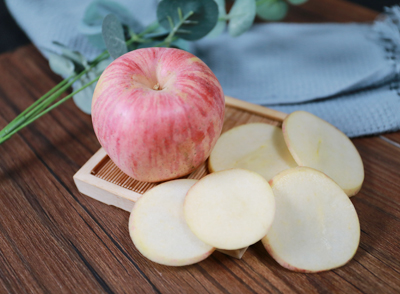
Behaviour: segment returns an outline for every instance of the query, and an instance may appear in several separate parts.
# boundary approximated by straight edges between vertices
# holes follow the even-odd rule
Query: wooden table
[[[129,214],[116,208],[107,206],[80,194],[75,187],[72,176],[100,147],[93,132],[90,117],[77,110],[73,103],[69,101],[36,122],[0,147],[0,293],[190,293],[194,292],[223,293],[290,293],[294,292],[313,293],[400,293],[400,132],[373,137],[359,138],[353,140],[364,161],[366,174],[365,183],[360,193],[351,199],[359,214],[361,225],[361,243],[353,260],[341,268],[318,274],[301,274],[286,270],[277,264],[266,252],[259,242],[251,247],[241,260],[230,258],[218,252],[199,264],[179,268],[162,266],[151,262],[141,256],[135,248],[129,237],[127,225]],[[46,61],[31,44],[0,56],[0,128],[61,80],[49,68]],[[376,16],[375,12],[338,0],[312,0],[305,5],[292,9],[288,21],[311,22],[346,21],[371,21]]]

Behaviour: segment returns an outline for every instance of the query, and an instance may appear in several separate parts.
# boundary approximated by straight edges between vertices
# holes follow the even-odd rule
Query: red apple
[[[115,164],[128,175],[140,181],[155,182],[177,178],[189,174],[207,159],[221,132],[224,118],[224,95],[219,82],[207,65],[194,55],[182,50],[169,48],[145,48],[130,52],[113,61],[102,74],[94,92],[92,106],[92,121],[97,138]]]

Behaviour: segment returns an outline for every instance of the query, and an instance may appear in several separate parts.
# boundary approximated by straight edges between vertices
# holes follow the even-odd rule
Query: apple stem
[[[159,90],[160,88],[160,84],[158,83],[152,88],[155,90]]]

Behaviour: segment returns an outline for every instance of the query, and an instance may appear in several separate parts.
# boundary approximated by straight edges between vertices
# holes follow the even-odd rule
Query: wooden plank
[[[64,136],[68,135],[59,124],[68,118],[68,113],[59,112],[55,117],[49,116],[43,119],[45,123],[34,126],[21,137],[17,136],[14,143],[0,146],[9,159],[1,170],[19,170],[24,162],[36,158],[29,166],[37,164],[40,168],[24,168],[26,174],[20,177],[10,176],[11,181],[29,179],[30,174],[39,175],[34,181],[20,184],[29,188],[32,197],[37,198],[46,215],[50,215],[53,220],[49,223],[42,223],[29,219],[36,225],[31,227],[21,219],[19,230],[25,234],[25,230],[44,232],[39,236],[52,246],[51,233],[56,230],[60,230],[58,238],[70,238],[85,260],[101,279],[90,278],[91,269],[85,269],[86,263],[78,260],[80,255],[76,253],[72,263],[64,260],[65,272],[77,270],[93,283],[104,283],[114,291],[128,291],[128,287],[115,285],[125,283],[131,287],[127,277],[119,276],[122,269],[136,278],[141,276],[134,272],[133,259],[140,270],[159,292],[173,292],[178,285],[184,291],[212,292],[241,291],[245,293],[267,290],[273,292],[301,292],[336,291],[355,292],[361,289],[366,293],[371,293],[378,289],[388,292],[397,290],[399,283],[396,275],[399,271],[398,240],[398,219],[399,187],[395,183],[399,175],[398,164],[399,153],[397,149],[377,138],[367,138],[354,140],[362,155],[366,169],[366,182],[360,194],[352,198],[359,213],[363,230],[361,246],[354,260],[344,268],[327,273],[312,275],[292,273],[283,269],[269,257],[260,244],[251,247],[240,262],[216,253],[208,260],[194,266],[176,269],[156,265],[143,258],[136,250],[127,235],[127,228],[122,224],[127,223],[128,214],[117,209],[106,208],[74,192],[71,177],[79,159],[71,147],[63,149],[65,140],[45,136],[49,133],[49,125]],[[31,279],[44,282],[47,278],[65,286],[63,276],[54,277],[45,272],[36,277],[29,268],[24,273],[16,272],[18,279]],[[8,210],[8,214],[2,213],[9,224],[18,212],[29,203],[3,205]],[[26,238],[15,243],[4,244],[4,248],[15,246],[12,250],[19,252],[19,246],[28,246],[31,239]],[[50,185],[42,179],[51,179],[57,188],[44,193],[42,184]],[[73,256],[74,249],[68,242],[56,246]],[[19,264],[22,262],[11,258],[8,250],[6,256],[6,264]],[[2,185],[2,194],[22,195]],[[80,213],[74,213],[65,220],[65,211],[70,211],[70,205]],[[51,256],[57,260],[54,270],[63,269],[58,266],[60,251]],[[0,108],[3,112],[12,113],[10,106],[3,103]],[[31,266],[36,262],[31,256],[22,254]],[[40,211],[27,210],[28,214],[41,216]],[[90,289],[93,285],[82,285],[80,289]],[[47,138],[47,141],[35,140],[36,136]],[[83,231],[77,236],[75,230],[77,226]],[[24,154],[23,150],[30,153],[18,161],[19,157]],[[35,251],[39,256],[44,248],[40,247]],[[79,150],[88,156],[91,152],[83,149]],[[15,84],[11,79],[7,78],[11,88]],[[33,246],[38,247],[38,242],[33,239]],[[107,260],[108,266],[103,265],[102,259]],[[13,166],[12,162],[18,162],[17,167]],[[63,150],[61,155],[57,153],[59,149]],[[75,263],[80,264],[76,269]],[[232,113],[233,117],[239,113]],[[370,217],[377,214],[377,218]],[[60,170],[60,161],[63,166]],[[110,273],[111,269],[116,273]]]
[[[377,12],[346,1],[330,0],[310,0],[303,5],[295,6],[291,6],[288,15],[284,21],[289,22],[309,23],[310,22],[318,23],[325,22],[345,23],[350,22],[370,22],[374,20],[378,14]]]
[[[366,177],[363,189],[352,200],[358,212],[362,230],[360,247],[354,259],[341,269],[318,274],[303,274],[291,272],[280,267],[266,252],[260,243],[251,246],[241,260],[235,260],[217,252],[201,263],[189,267],[175,268],[158,265],[144,258],[134,247],[128,235],[127,223],[129,214],[119,209],[105,206],[77,192],[72,176],[100,147],[93,133],[90,117],[78,111],[71,101],[42,118],[0,147],[0,293],[7,293],[181,293],[363,293],[400,293],[400,231],[400,185],[398,180],[400,175],[400,149],[378,137],[353,139],[365,163]],[[51,72],[46,62],[32,46],[26,46],[14,52],[0,55],[0,128],[60,80]],[[291,14],[303,21],[335,21],[372,20],[374,13],[339,0],[310,0],[306,5],[293,8]],[[227,119],[233,124],[240,112],[233,111]],[[397,140],[399,132],[387,137]]]
[[[2,156],[0,163],[1,176],[0,193],[2,195],[0,207],[1,227],[0,231],[2,244],[1,249],[5,270],[14,274],[6,278],[12,281],[11,285],[6,280],[1,279],[2,285],[11,292],[15,292],[13,284],[23,284],[22,291],[16,292],[42,292],[59,293],[61,289],[74,294],[78,291],[91,292],[89,291],[101,292],[122,291],[119,284],[111,285],[111,281],[118,279],[133,288],[152,293],[153,287],[146,276],[132,265],[129,275],[125,268],[129,268],[129,262],[123,266],[116,256],[125,254],[119,250],[109,232],[105,232],[87,208],[84,197],[75,191],[71,176],[74,170],[79,166],[73,159],[76,154],[76,148],[83,152],[83,156],[90,156],[90,152],[84,149],[80,150],[77,141],[71,147],[58,137],[51,138],[52,131],[65,136],[65,131],[59,122],[50,115],[25,131],[27,137],[16,136],[12,142],[0,146]],[[33,99],[33,95],[17,81],[25,79],[22,72],[16,76],[9,75],[9,67],[0,62],[0,69],[2,76],[0,107],[3,113],[12,113],[15,106],[11,97],[20,97],[16,103],[25,102],[24,108]],[[68,112],[63,114],[63,121],[68,121]],[[132,280],[130,275],[136,275],[136,281]],[[64,147],[66,153],[57,152]],[[0,125],[6,124],[2,117]],[[11,62],[11,69],[16,69]],[[116,224],[121,222],[114,218]],[[23,282],[31,280],[32,284]],[[22,109],[16,108],[17,113]],[[15,252],[14,256],[10,251]]]

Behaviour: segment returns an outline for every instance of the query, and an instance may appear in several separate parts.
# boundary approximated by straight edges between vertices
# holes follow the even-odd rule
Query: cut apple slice
[[[360,227],[358,217],[354,207],[348,196],[344,192],[334,181],[324,174],[316,170],[306,167],[298,167],[281,172],[270,181],[276,199],[276,215],[270,230],[262,240],[266,249],[275,260],[284,267],[294,271],[305,272],[317,272],[324,271],[339,267],[348,262],[354,255],[358,247],[360,236]]]
[[[180,266],[192,264],[200,261],[208,257],[215,249],[211,246],[206,244],[198,239],[191,231],[187,225],[183,213],[183,206],[186,193],[198,180],[181,179],[181,180],[170,181],[159,185],[146,192],[135,204],[129,219],[129,230],[132,240],[139,252],[149,259],[155,262],[166,265],[175,266]]]
[[[327,122],[310,113],[303,111],[295,111],[288,116],[284,121],[282,127],[285,141],[290,151],[298,165],[303,166],[311,167],[323,172],[333,179],[345,192],[349,196],[355,195],[361,188],[364,178],[364,170],[361,158],[357,150],[349,138],[343,133]]]
[[[273,220],[275,209],[275,202],[272,190],[266,180],[261,176],[254,172],[242,169],[230,169],[223,171],[213,173],[203,178],[189,190],[185,199],[184,208],[185,219],[188,225],[195,235],[204,242],[212,246],[220,249],[231,250],[239,249],[250,245],[258,241],[265,236]]]
[[[209,170],[212,172],[233,168],[242,168],[254,171],[262,175],[265,179],[269,180],[280,172],[286,169],[297,166],[285,143],[281,129],[277,127],[263,123],[252,123],[236,127],[222,134],[218,140],[209,158]]]

